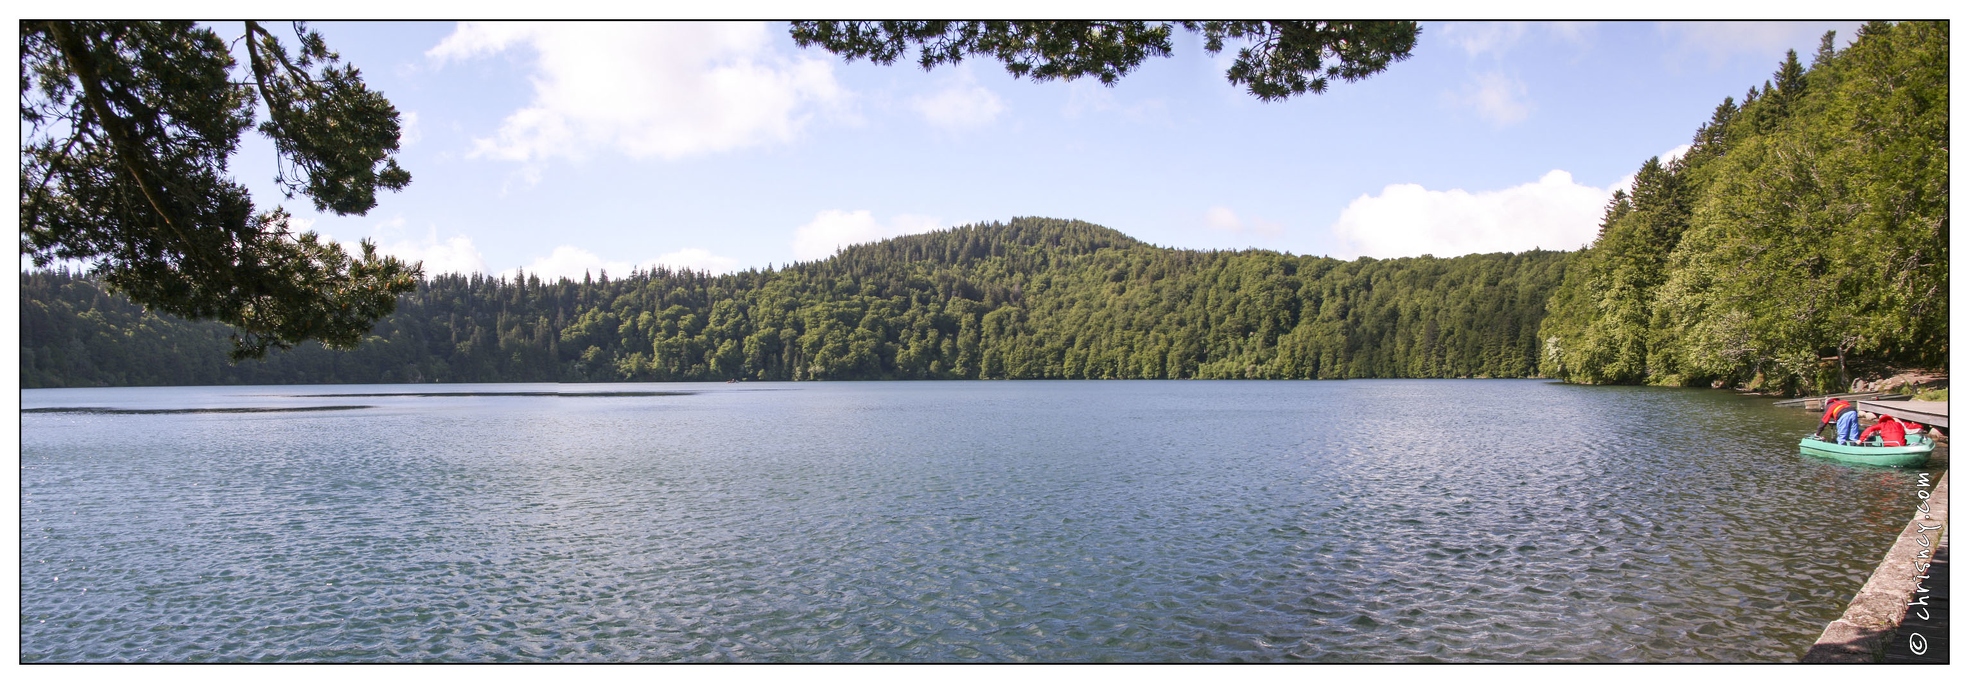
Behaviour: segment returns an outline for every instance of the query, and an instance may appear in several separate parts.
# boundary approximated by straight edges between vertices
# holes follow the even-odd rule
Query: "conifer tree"
[[[1413,21],[1195,21],[1173,22],[1119,21],[800,21],[793,24],[790,35],[803,47],[820,47],[849,59],[867,58],[878,64],[891,64],[915,48],[918,64],[926,70],[975,56],[999,60],[1013,76],[1040,81],[1092,77],[1111,86],[1150,57],[1170,56],[1175,26],[1202,35],[1206,52],[1221,53],[1229,39],[1246,41],[1227,70],[1226,79],[1266,102],[1326,90],[1331,80],[1358,81],[1385,70],[1390,64],[1409,58],[1421,26]]]
[[[245,187],[228,177],[227,162],[260,102],[267,105],[267,119],[258,130],[273,140],[281,161],[279,181],[289,195],[305,194],[319,210],[358,215],[375,206],[376,191],[402,189],[411,178],[394,160],[400,133],[397,111],[327,48],[320,35],[296,23],[300,52],[292,54],[258,22],[244,22],[251,76],[238,79],[228,46],[211,30],[188,22],[26,21],[21,24],[21,115],[22,119],[21,252],[42,267],[59,259],[91,262],[104,283],[146,307],[192,319],[215,319],[234,327],[234,358],[255,357],[311,339],[346,348],[359,343],[375,321],[393,309],[397,295],[414,290],[417,267],[377,253],[367,241],[355,256],[309,232],[294,233],[284,209],[256,210]]]

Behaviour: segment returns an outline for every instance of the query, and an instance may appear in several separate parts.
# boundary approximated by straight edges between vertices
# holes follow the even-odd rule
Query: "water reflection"
[[[24,391],[28,409],[97,406],[164,411],[217,406],[304,406],[305,394],[371,397],[369,409],[309,413],[29,413],[22,416],[22,655],[25,661],[339,660],[796,661],[1780,661],[1796,658],[1860,585],[1913,507],[1913,472],[1845,467],[1799,457],[1794,444],[1817,416],[1715,391],[1574,387],[1533,381],[800,383],[742,388],[697,385],[479,386],[430,393],[425,386]],[[568,392],[615,395],[562,403]]]

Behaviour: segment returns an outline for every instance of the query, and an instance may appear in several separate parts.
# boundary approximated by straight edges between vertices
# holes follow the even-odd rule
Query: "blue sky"
[[[400,161],[415,179],[364,217],[323,216],[277,194],[271,145],[249,134],[232,167],[266,207],[282,203],[310,228],[347,243],[369,237],[390,253],[425,262],[427,272],[525,270],[552,276],[665,264],[720,271],[823,258],[840,245],[1018,215],[1090,220],[1158,245],[1197,249],[1259,248],[1348,258],[1576,248],[1590,240],[1606,197],[1646,159],[1682,147],[1722,99],[1765,81],[1790,47],[1808,58],[1829,28],[1849,42],[1855,23],[1426,23],[1413,56],[1374,77],[1282,103],[1263,103],[1224,82],[1230,54],[1208,56],[1197,39],[1179,31],[1173,58],[1152,59],[1112,89],[1091,81],[1037,83],[1012,79],[996,61],[975,61],[926,73],[912,64],[876,66],[794,46],[783,23],[324,23],[313,26],[402,111],[408,126]],[[240,30],[222,22],[213,27],[229,38]]]

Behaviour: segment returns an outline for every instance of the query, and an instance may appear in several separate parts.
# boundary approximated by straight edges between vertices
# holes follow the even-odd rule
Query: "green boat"
[[[1800,440],[1800,454],[1825,458],[1845,463],[1895,467],[1918,467],[1924,465],[1935,446],[1934,442],[1927,437],[1910,435],[1910,445],[1897,447],[1881,446],[1850,446],[1822,440],[1815,436],[1808,436]]]

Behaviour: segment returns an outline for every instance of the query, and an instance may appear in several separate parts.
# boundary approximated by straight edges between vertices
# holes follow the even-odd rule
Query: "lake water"
[[[1848,466],[1799,456],[1795,444],[1817,415],[1721,391],[1568,386],[1544,381],[1377,380],[1373,381],[1172,381],[313,386],[24,390],[21,420],[21,660],[33,661],[1794,661],[1864,582],[1916,505],[1916,471]]]

